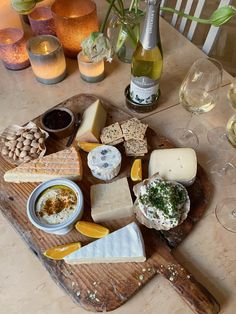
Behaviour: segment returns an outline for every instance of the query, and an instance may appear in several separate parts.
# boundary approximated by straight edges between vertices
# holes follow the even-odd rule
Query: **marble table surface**
[[[122,63],[116,60],[111,64],[106,64],[106,79],[98,84],[90,84],[81,80],[76,61],[68,59],[67,64],[68,74],[65,80],[53,86],[42,85],[35,80],[31,68],[16,72],[6,70],[1,63],[0,68],[0,132],[11,123],[23,124],[58,103],[76,94],[83,93],[90,93],[105,98],[113,104],[134,115],[125,107],[124,90],[130,79],[130,65]],[[236,303],[236,252],[235,248],[236,234],[226,231],[218,222],[215,216],[215,208],[221,199],[235,195],[236,181],[232,184],[232,178],[223,180],[215,175],[211,178],[214,185],[214,195],[204,216],[190,235],[176,250],[174,254],[183,265],[198,278],[201,283],[206,286],[221,304],[221,313],[230,314],[235,313]],[[74,304],[64,291],[55,285],[50,276],[22,241],[6,220],[0,215],[0,278],[0,298],[1,312],[11,314],[53,314],[76,313],[83,314],[88,313]],[[176,141],[174,131],[178,127],[186,126],[190,115],[179,105],[178,95],[179,87],[187,71],[195,59],[206,56],[201,51],[165,22],[161,19],[161,33],[164,55],[164,71],[161,81],[162,94],[159,106],[154,112],[144,115],[136,115],[158,132]],[[132,312],[142,314],[152,314],[156,313],[169,314],[185,314],[192,313],[188,307],[173,290],[167,281],[157,275],[151,282],[125,304],[113,312],[117,314]],[[208,173],[208,161],[215,160],[222,162],[232,159],[236,151],[232,148],[224,152],[218,147],[210,146],[207,140],[207,132],[214,127],[224,126],[233,112],[228,103],[226,96],[232,77],[224,71],[223,83],[220,93],[220,98],[215,109],[208,113],[194,118],[191,125],[197,133],[200,139],[200,144],[197,149],[198,160]],[[103,14],[103,6],[97,1],[99,14]]]

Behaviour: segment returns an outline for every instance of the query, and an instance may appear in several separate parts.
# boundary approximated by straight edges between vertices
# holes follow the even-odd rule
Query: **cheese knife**
[[[67,142],[66,147],[69,147],[72,143],[75,137],[79,127],[80,127],[82,119],[82,117],[81,113],[78,113],[76,117],[76,119],[75,123],[74,128],[71,135],[70,136]]]

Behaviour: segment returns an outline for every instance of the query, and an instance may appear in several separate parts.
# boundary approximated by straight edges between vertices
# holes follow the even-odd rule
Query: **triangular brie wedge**
[[[65,178],[73,180],[78,180],[82,179],[82,162],[79,154],[77,150],[73,147],[60,151],[31,161],[27,163],[23,163],[17,167],[8,171],[4,175],[4,180],[7,182],[13,182],[17,183],[24,182],[43,182],[52,179],[61,178]]]
[[[77,264],[100,263],[109,263],[132,262],[143,262],[146,260],[144,244],[142,235],[140,230],[137,224],[134,222],[102,238],[91,243],[64,257],[65,262],[69,264]]]

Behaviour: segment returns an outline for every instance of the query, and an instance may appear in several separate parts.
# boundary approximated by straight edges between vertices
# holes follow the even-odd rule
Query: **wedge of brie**
[[[109,263],[132,262],[143,262],[146,260],[144,243],[142,235],[140,230],[137,224],[134,222],[106,236],[87,245],[68,255],[64,258],[65,262],[69,264],[76,264],[99,263]]]

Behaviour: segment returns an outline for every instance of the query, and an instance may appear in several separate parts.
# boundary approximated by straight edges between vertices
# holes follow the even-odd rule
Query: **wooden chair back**
[[[204,8],[207,4],[208,0],[189,0],[185,1],[181,0],[176,0],[175,10],[182,10],[184,13],[189,14],[193,6],[193,9],[196,2],[197,2],[195,9],[191,14],[199,18]],[[211,51],[218,36],[220,31],[220,27],[211,26],[204,42],[202,46],[202,50],[208,55]],[[177,22],[179,18],[181,23],[178,23],[178,30],[182,33],[186,32],[187,18],[178,17],[177,13],[172,15],[171,24],[173,27],[177,27]],[[191,41],[192,41],[194,35],[197,27],[197,22],[192,21],[187,31],[186,37]],[[232,0],[219,0],[219,7],[231,4]],[[168,0],[162,0],[161,7],[168,6]],[[165,14],[163,11],[161,14],[163,17]]]

